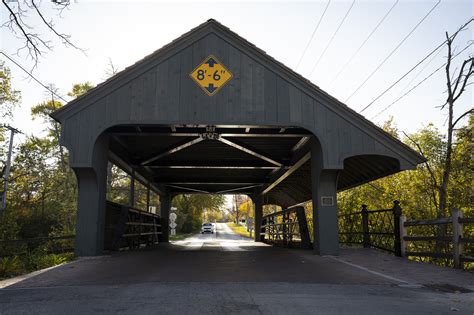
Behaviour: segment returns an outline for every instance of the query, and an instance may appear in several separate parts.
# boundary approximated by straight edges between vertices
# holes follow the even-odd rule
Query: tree
[[[3,7],[8,11],[8,18],[2,25],[8,28],[24,44],[17,51],[26,50],[29,57],[33,60],[34,64],[33,69],[38,64],[39,57],[43,55],[45,51],[53,49],[52,42],[52,38],[58,39],[67,47],[72,47],[83,51],[78,47],[72,43],[70,35],[62,33],[55,27],[54,20],[46,16],[41,7],[42,2],[33,0],[14,1],[2,0]],[[64,10],[69,7],[71,3],[69,0],[53,0],[47,2],[51,8],[57,10],[59,18]],[[35,30],[38,26],[31,18],[40,20],[40,24],[44,29],[43,34]]]
[[[11,82],[12,77],[11,76],[11,72],[9,68],[5,66],[5,62],[0,59],[0,117],[5,118],[11,118],[14,109],[19,103],[21,99],[20,91],[13,89]]]
[[[221,210],[225,203],[225,198],[223,195],[193,194],[182,194],[173,198],[172,205],[177,208],[177,230],[183,233],[187,233],[196,231],[200,229],[202,222],[204,210],[208,210],[210,212]]]
[[[470,80],[474,72],[474,56],[464,60],[458,73],[456,75],[456,70],[452,71],[453,50],[452,46],[457,34],[457,33],[450,37],[446,31],[448,54],[446,68],[446,81],[448,94],[446,102],[441,109],[445,109],[447,105],[448,115],[447,138],[446,151],[444,158],[444,166],[442,179],[439,188],[439,212],[438,216],[446,215],[448,196],[448,191],[449,179],[451,174],[452,168],[453,142],[453,137],[456,125],[462,120],[462,118],[473,112],[472,108],[455,118],[454,117],[454,107],[456,102],[463,94],[467,85],[470,84]],[[452,82],[452,76],[456,78]]]
[[[74,84],[72,89],[67,95],[71,97],[76,98],[84,94],[93,88],[95,88],[94,87],[91,82],[87,81],[83,83]]]
[[[447,57],[447,62],[445,67],[447,90],[447,98],[445,104],[441,105],[441,110],[447,110],[448,115],[447,120],[446,141],[442,145],[439,156],[442,176],[438,179],[433,169],[430,165],[430,160],[426,164],[426,168],[429,173],[432,180],[432,185],[436,188],[437,192],[433,197],[435,201],[437,209],[437,217],[444,217],[449,215],[449,199],[450,179],[453,168],[453,162],[454,142],[456,127],[464,118],[474,112],[472,108],[468,110],[456,117],[454,113],[456,103],[471,83],[471,79],[474,73],[474,58],[470,57],[463,61],[459,71],[452,70],[454,56],[453,55],[453,44],[459,31],[450,36],[446,33],[446,43],[448,52]],[[404,135],[413,143],[418,151],[423,155],[425,155],[423,148],[415,139],[406,134]]]

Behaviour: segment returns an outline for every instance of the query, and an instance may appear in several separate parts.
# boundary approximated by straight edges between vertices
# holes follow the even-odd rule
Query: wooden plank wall
[[[94,140],[105,128],[119,124],[237,124],[299,126],[306,128],[317,135],[323,147],[325,166],[329,168],[342,168],[344,158],[352,155],[367,154],[377,154],[390,156],[399,159],[402,165],[413,165],[390,146],[370,135],[357,126],[342,117],[320,99],[306,93],[258,61],[258,57],[247,55],[213,32],[191,44],[142,74],[134,78],[70,118],[64,124],[63,138],[66,145],[72,152],[72,165],[84,165],[90,161]],[[231,81],[212,97],[205,94],[189,76],[190,72],[210,54],[217,56],[233,74]]]

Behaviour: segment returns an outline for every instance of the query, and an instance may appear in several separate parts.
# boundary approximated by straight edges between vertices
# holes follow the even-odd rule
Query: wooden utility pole
[[[10,126],[6,125],[2,126],[7,129],[10,130],[10,136],[9,147],[6,164],[5,166],[5,170],[3,174],[4,184],[4,188],[2,192],[1,193],[1,201],[0,210],[5,210],[6,208],[6,203],[8,187],[8,182],[10,173],[11,165],[11,161],[13,146],[14,134],[17,133],[21,133],[20,131]]]

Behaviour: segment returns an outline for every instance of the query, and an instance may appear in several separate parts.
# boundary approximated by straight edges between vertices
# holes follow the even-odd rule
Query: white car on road
[[[215,231],[215,225],[212,223],[203,223],[202,226],[201,230],[201,234],[208,233],[212,233],[212,235]]]

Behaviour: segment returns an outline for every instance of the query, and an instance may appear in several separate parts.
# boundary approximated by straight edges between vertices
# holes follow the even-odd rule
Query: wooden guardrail
[[[410,257],[419,257],[440,258],[452,261],[455,268],[463,269],[466,262],[474,262],[473,251],[465,251],[465,245],[474,246],[474,237],[464,236],[464,231],[465,225],[474,224],[474,218],[464,218],[462,210],[454,209],[451,217],[428,220],[419,220],[407,221],[405,216],[400,216],[401,251],[403,256]],[[431,235],[422,235],[410,233],[409,230],[421,226],[425,226],[436,227],[431,231]],[[430,242],[435,245],[420,247],[428,249],[423,250],[411,250],[417,248],[416,243],[425,243]],[[451,235],[446,235],[449,226],[451,230]],[[414,233],[419,233],[419,231],[414,231]],[[442,225],[445,228],[441,229]]]
[[[261,233],[262,241],[268,243],[286,247],[312,248],[305,212],[303,207],[294,207],[278,212],[263,216],[262,220]]]
[[[368,210],[366,205],[362,205],[362,210],[339,216],[339,240],[341,244],[358,245],[380,249],[393,253],[397,256],[404,257],[412,257],[423,261],[425,258],[434,259],[443,259],[449,265],[463,269],[465,263],[474,263],[474,224],[468,230],[467,226],[474,223],[474,218],[464,218],[462,211],[453,210],[451,217],[426,220],[414,220],[408,221],[404,215],[398,201],[394,201],[393,209]]]

